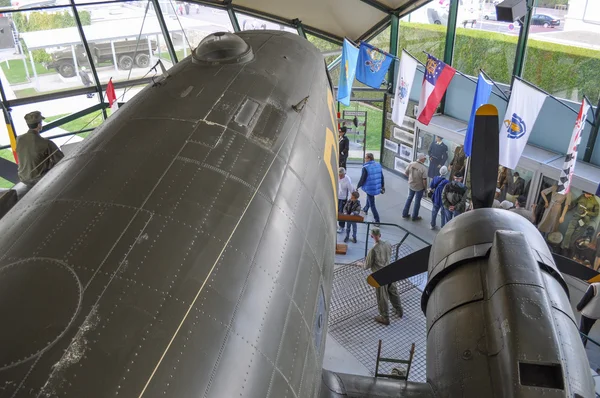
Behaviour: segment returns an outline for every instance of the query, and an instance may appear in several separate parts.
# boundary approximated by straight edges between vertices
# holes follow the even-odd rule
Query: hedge
[[[600,96],[600,51],[537,40],[529,38],[523,77],[527,80],[545,90],[560,97],[577,101],[585,95],[594,100]],[[484,69],[492,78],[499,82],[510,84],[518,37],[501,33],[461,28],[457,28],[453,66],[465,74],[476,76],[480,68]],[[438,25],[400,22],[400,48],[405,48],[422,61],[426,60],[423,50],[441,58],[444,51],[446,28]]]

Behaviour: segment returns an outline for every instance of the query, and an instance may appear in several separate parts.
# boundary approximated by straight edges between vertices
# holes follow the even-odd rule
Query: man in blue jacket
[[[365,162],[362,169],[362,173],[356,189],[362,188],[367,195],[366,205],[363,208],[364,213],[368,214],[369,208],[372,208],[375,223],[379,223],[380,221],[379,215],[375,205],[375,196],[385,193],[384,178],[381,165],[374,161],[374,157],[372,153],[367,153],[365,157]]]
[[[441,227],[443,228],[447,220],[446,214],[447,214],[444,208],[442,200],[442,193],[445,185],[449,182],[445,177],[448,173],[448,170],[446,166],[442,166],[439,170],[439,176],[434,177],[430,184],[429,189],[433,192],[432,199],[433,205],[432,212],[431,223],[430,227],[432,230],[436,228],[436,223],[437,215],[441,208]]]

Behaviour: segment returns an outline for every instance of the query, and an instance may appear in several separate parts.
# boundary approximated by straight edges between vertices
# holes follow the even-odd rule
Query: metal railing
[[[387,226],[394,227],[398,229],[404,233],[403,237],[401,238],[399,242],[396,246],[395,258],[397,259],[399,251],[401,246],[406,240],[410,235],[426,245],[431,245],[431,243],[423,239],[397,224],[393,223],[375,222],[368,221],[364,221],[364,218],[360,216],[354,216],[350,215],[338,214],[337,222],[353,222],[359,224],[364,224],[368,227],[366,228],[365,243],[365,247],[364,256],[366,257],[368,253],[369,236],[371,227],[371,225],[375,225],[376,227]]]

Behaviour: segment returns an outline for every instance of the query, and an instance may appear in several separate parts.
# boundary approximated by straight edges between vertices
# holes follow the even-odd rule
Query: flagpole
[[[546,91],[531,83],[517,76],[513,76],[513,78],[518,80],[531,87],[539,91],[558,102],[559,103],[576,114],[578,115],[579,111],[572,108],[558,98],[554,96]],[[586,119],[586,123],[589,123],[592,127],[593,123],[587,120],[587,117]]]
[[[492,83],[502,95],[507,102],[509,101],[509,98],[504,92],[496,83],[493,79],[489,77],[489,76],[484,70],[480,68],[479,70],[484,76],[486,78],[490,81],[492,82]]]

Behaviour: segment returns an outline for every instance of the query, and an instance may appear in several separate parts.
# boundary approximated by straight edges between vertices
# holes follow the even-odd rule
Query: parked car
[[[136,66],[140,68],[148,68],[150,65],[150,57],[147,40],[144,37],[137,46],[137,40],[125,40],[114,42],[114,47],[118,68],[124,70],[128,70]],[[62,76],[66,78],[76,76],[77,72],[74,63],[72,50],[69,48],[51,53],[52,61],[44,65],[48,69],[54,68]],[[90,51],[93,55],[93,60],[95,65],[102,63],[114,63],[114,61],[111,43],[95,43],[89,42]],[[85,66],[89,67],[89,62],[82,44],[75,46],[75,52],[77,56],[77,62],[79,66]],[[153,54],[157,47],[156,41],[151,41],[151,47]]]
[[[495,11],[491,12],[489,12],[484,14],[483,17],[484,20],[497,20],[497,16]]]
[[[546,28],[551,27],[553,28],[560,25],[560,20],[547,15],[540,14],[536,14],[532,16],[531,25],[541,25]]]

